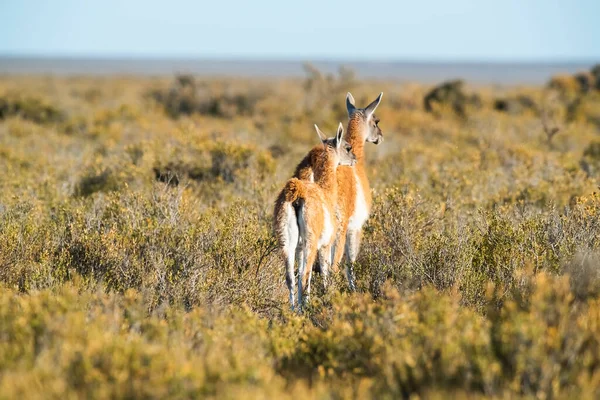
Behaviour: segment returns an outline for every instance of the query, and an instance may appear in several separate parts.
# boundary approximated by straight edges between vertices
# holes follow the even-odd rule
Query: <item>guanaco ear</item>
[[[340,122],[337,129],[336,136],[336,148],[339,149],[342,143],[342,140],[344,131],[342,123]]]
[[[319,128],[315,123],[314,126],[321,142],[325,142],[327,138],[327,137]]]
[[[351,116],[354,112],[356,109],[355,105],[355,101],[351,93],[349,91],[347,94],[346,100],[346,104],[347,108],[348,116]]]
[[[367,117],[367,118],[371,116],[372,115],[379,104],[382,98],[383,92],[381,92],[379,96],[370,104],[365,108],[365,114]]]

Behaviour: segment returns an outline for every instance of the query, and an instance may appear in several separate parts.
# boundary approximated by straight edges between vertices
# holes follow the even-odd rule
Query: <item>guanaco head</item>
[[[342,123],[340,121],[335,137],[329,138],[322,132],[316,124],[314,125],[320,140],[323,144],[326,153],[336,161],[335,165],[354,166],[357,162],[356,156],[352,151],[352,146],[347,141],[343,139],[343,135],[344,131]]]
[[[351,93],[347,92],[346,103],[349,118],[350,118],[352,124],[352,120],[360,125],[359,129],[361,130],[363,136],[363,140],[373,143],[377,145],[383,141],[383,134],[378,125],[379,120],[374,113],[382,98],[383,92],[381,92],[379,96],[365,108],[357,108],[355,105],[355,101]]]

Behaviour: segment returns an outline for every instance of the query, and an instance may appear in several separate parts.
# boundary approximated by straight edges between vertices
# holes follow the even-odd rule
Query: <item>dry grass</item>
[[[438,103],[433,114],[423,108],[423,98],[432,87],[391,82],[362,82],[345,69],[336,77],[326,77],[307,66],[308,79],[272,81],[178,79],[3,77],[0,85],[0,225],[0,397],[104,398],[109,397],[247,397],[392,398],[412,396],[595,397],[600,395],[600,199],[597,194],[599,173],[600,92],[590,90],[577,105],[554,89],[465,87],[466,94],[477,96],[480,107],[465,106],[465,115],[457,116],[451,104]],[[312,123],[331,131],[346,118],[343,99],[349,89],[361,105],[383,90],[385,94],[378,112],[386,141],[380,146],[367,145],[368,170],[374,190],[375,207],[365,230],[357,271],[358,294],[349,294],[340,274],[333,290],[324,294],[318,278],[312,302],[302,316],[288,311],[282,262],[275,253],[270,226],[274,198],[301,158],[316,143]],[[495,110],[498,99],[526,99],[537,105],[510,113]],[[549,139],[547,130],[560,129]]]

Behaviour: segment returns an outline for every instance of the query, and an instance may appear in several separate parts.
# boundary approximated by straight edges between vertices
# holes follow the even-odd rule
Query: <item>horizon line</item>
[[[347,57],[299,56],[290,57],[286,56],[254,55],[250,56],[246,55],[155,55],[133,54],[50,54],[18,53],[0,53],[0,59],[57,60],[70,61],[68,60],[127,61],[196,61],[231,62],[241,61],[246,62],[263,62],[316,63],[338,63],[342,62],[359,64],[370,63],[439,64],[471,64],[484,65],[488,64],[503,65],[517,64],[522,65],[542,65],[588,64],[592,65],[600,64],[600,60],[593,57],[585,58],[543,58],[529,59],[517,58],[513,59],[497,58],[483,58],[479,59],[471,58],[429,58],[407,57],[375,57],[366,59]]]

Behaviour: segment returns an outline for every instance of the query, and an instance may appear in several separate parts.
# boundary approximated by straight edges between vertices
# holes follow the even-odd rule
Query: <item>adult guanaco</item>
[[[359,250],[362,227],[368,218],[371,209],[372,199],[370,188],[365,168],[364,145],[367,142],[379,144],[383,141],[383,134],[378,125],[380,120],[374,113],[382,98],[383,92],[365,108],[357,108],[352,94],[348,92],[346,98],[346,104],[349,119],[345,139],[350,144],[357,159],[356,167],[351,168],[342,165],[337,170],[338,198],[336,212],[339,219],[339,226],[333,246],[333,259],[331,265],[332,270],[336,271],[345,252],[348,261],[346,265],[346,272],[351,290],[355,290],[353,267]],[[314,180],[314,172],[308,154],[296,168],[294,177],[306,181]]]

